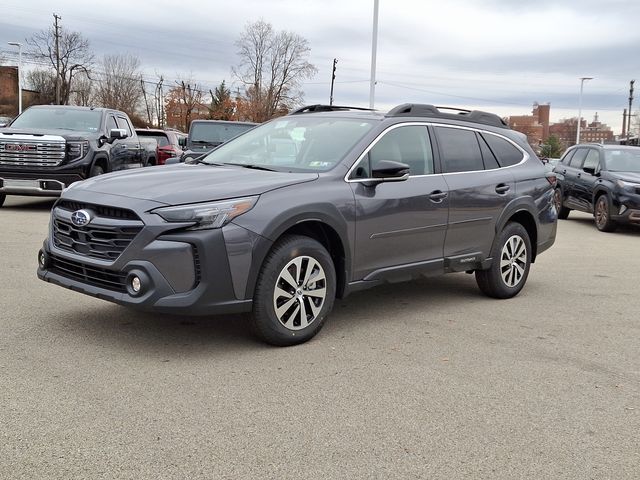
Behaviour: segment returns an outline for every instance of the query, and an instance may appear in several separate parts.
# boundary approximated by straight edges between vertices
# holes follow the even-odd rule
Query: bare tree
[[[94,81],[90,78],[88,74],[84,72],[76,76],[72,92],[72,101],[75,105],[84,106],[91,106],[93,99],[93,91]]]
[[[127,54],[123,55],[105,55],[101,62],[102,71],[100,77],[95,93],[95,102],[101,106],[120,110],[132,115],[137,112],[141,102],[142,95],[140,66],[141,62],[137,57]]]
[[[91,68],[94,58],[89,48],[89,41],[81,33],[62,30],[58,37],[58,47],[56,56],[56,31],[53,27],[47,30],[43,30],[33,35],[27,42],[33,54],[40,58],[48,59],[54,69],[59,65],[60,99],[60,104],[68,104],[72,90],[72,84],[75,76],[81,72],[88,72]]]
[[[249,106],[254,121],[262,122],[288,111],[303,100],[303,92],[299,89],[304,78],[311,78],[318,70],[307,61],[310,50],[307,40],[296,33],[284,31],[275,32],[270,24],[261,20],[247,25],[236,44],[240,61],[239,65],[233,69],[234,74],[245,87],[245,99]]]
[[[38,96],[37,103],[42,104],[53,104],[55,101],[55,72],[53,72],[49,69],[36,69],[30,71],[26,74],[25,83],[28,89],[38,92]]]

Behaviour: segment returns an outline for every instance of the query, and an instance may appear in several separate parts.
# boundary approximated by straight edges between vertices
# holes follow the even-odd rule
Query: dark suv
[[[532,152],[524,136],[509,129],[497,115],[475,111],[448,113],[429,105],[404,104],[384,114],[341,107],[311,106],[265,123],[214,150],[196,163],[111,174],[76,184],[65,191],[52,210],[50,233],[39,253],[38,276],[44,280],[123,305],[176,314],[213,314],[253,311],[253,323],[260,336],[271,344],[288,345],[307,341],[319,331],[330,312],[336,297],[384,283],[452,272],[475,272],[478,285],[487,296],[511,298],[524,287],[532,261],[555,242],[557,213],[553,201],[555,178]]]
[[[591,144],[581,144],[568,149],[555,169],[558,179],[558,186],[555,193],[555,199],[560,219],[566,219],[572,209],[594,214],[595,226],[601,231],[610,232],[615,230],[620,223],[640,224],[640,148],[630,146]]]

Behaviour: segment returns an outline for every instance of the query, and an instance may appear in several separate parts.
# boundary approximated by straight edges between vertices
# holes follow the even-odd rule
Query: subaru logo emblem
[[[79,226],[84,226],[88,224],[91,220],[91,214],[86,210],[78,210],[73,212],[71,216],[71,220],[74,225]]]

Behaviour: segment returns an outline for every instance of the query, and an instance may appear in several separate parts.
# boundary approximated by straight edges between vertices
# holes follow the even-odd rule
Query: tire
[[[93,177],[104,174],[105,172],[102,166],[96,164],[92,166],[90,173],[90,177]]]
[[[596,200],[594,210],[594,217],[596,228],[603,232],[614,232],[617,228],[617,224],[611,217],[611,203],[609,197],[605,194],[601,194]]]
[[[491,253],[493,261],[489,269],[485,270],[479,270],[475,271],[477,285],[483,293],[490,297],[504,299],[513,297],[519,293],[525,285],[530,268],[532,251],[530,238],[525,228],[520,223],[510,222],[504,228],[499,235]]]
[[[306,342],[318,333],[332,309],[335,298],[336,286],[335,268],[331,257],[325,248],[315,240],[306,236],[291,235],[284,237],[276,243],[264,261],[256,285],[252,321],[256,334],[267,343],[278,346],[288,346]]]
[[[558,219],[563,219],[561,220],[567,219],[571,210],[567,208],[562,205],[562,199],[563,197],[561,188],[556,188],[554,192],[554,198],[553,198],[557,211],[558,215]]]
[[[5,201],[6,197],[6,195],[4,194],[0,194],[0,207],[2,207]]]

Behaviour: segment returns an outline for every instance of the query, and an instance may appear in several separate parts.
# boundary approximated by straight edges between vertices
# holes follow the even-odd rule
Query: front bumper
[[[612,216],[613,220],[619,223],[623,223],[635,225],[640,225],[640,194],[636,194],[624,192],[617,196],[617,201],[614,205],[615,212]]]
[[[0,193],[5,194],[37,196],[59,196],[64,188],[75,182],[83,180],[84,176],[79,173],[55,173],[47,171],[43,169],[43,171],[35,172],[26,172],[0,171]]]
[[[105,300],[147,311],[186,315],[209,315],[247,312],[252,310],[252,298],[246,298],[247,284],[254,248],[266,241],[261,237],[235,224],[230,224],[221,229],[197,231],[176,230],[180,225],[168,224],[155,215],[146,213],[151,205],[145,205],[143,211],[136,212],[145,225],[119,256],[114,261],[95,258],[73,251],[54,242],[53,220],[49,235],[43,245],[44,263],[38,267],[37,275],[42,280]],[[132,280],[137,276],[142,286],[139,292],[133,291]],[[57,218],[55,205],[51,219]],[[126,204],[128,200],[120,197],[120,202]],[[112,207],[114,202],[102,202]],[[70,196],[65,192],[65,200]]]

